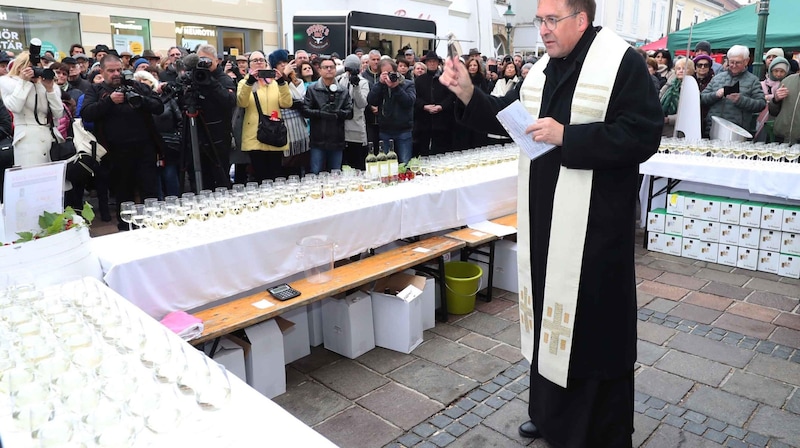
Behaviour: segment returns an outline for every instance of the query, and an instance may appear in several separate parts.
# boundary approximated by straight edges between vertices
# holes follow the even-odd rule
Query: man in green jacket
[[[758,77],[747,71],[749,60],[749,49],[741,45],[735,45],[728,50],[728,70],[717,74],[701,94],[701,103],[710,107],[705,127],[706,131],[710,129],[713,116],[718,116],[748,130],[749,129],[753,114],[762,111],[766,106],[764,94]],[[738,82],[738,92],[725,95],[725,87],[735,86]]]
[[[772,99],[769,103],[769,110],[770,114],[776,117],[774,125],[774,131],[776,140],[781,142],[792,143],[800,142],[800,114],[798,108],[800,101],[800,74],[795,74],[784,78],[779,88],[775,91]]]

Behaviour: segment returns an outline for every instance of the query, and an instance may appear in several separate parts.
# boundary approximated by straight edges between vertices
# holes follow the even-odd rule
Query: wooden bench
[[[487,286],[484,292],[480,292],[476,295],[488,303],[492,300],[494,269],[495,244],[501,237],[491,234],[466,227],[446,234],[445,236],[464,242],[465,246],[461,250],[461,261],[467,261],[471,259],[479,261],[484,260],[474,258],[473,255],[478,255],[488,258]],[[501,225],[517,227],[517,215],[514,213],[490,221],[490,222]],[[488,251],[482,249],[488,245]]]
[[[364,285],[381,278],[412,268],[431,273],[438,277],[441,297],[441,306],[437,311],[437,318],[442,321],[447,321],[446,296],[444,278],[444,255],[464,247],[465,243],[451,238],[437,236],[416,242],[336,268],[331,271],[332,279],[324,283],[311,283],[304,279],[292,283],[292,287],[302,293],[298,297],[285,301],[277,301],[267,291],[261,292],[195,313],[194,316],[204,320],[204,331],[200,337],[191,341],[192,345],[198,345],[265,321],[291,310]],[[274,305],[264,309],[257,308],[253,304],[264,300]],[[422,265],[434,260],[438,261],[436,269],[425,269]]]

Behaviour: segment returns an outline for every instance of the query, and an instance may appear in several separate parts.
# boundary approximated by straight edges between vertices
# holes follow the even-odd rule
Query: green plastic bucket
[[[446,262],[445,265],[446,302],[448,312],[452,314],[468,314],[474,310],[476,293],[480,290],[480,280],[482,273],[481,267],[472,263],[458,261]]]

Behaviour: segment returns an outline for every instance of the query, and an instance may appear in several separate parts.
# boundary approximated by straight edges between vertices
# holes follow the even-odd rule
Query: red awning
[[[667,37],[665,37],[640,47],[641,48],[646,51],[656,50],[663,49],[667,49]]]

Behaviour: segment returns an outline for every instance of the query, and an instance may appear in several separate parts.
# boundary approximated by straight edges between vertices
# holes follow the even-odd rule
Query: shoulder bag
[[[6,134],[4,130],[0,130],[0,171],[4,171],[6,168],[10,168],[14,166],[13,139],[13,135]]]
[[[256,138],[260,142],[264,144],[276,147],[284,147],[288,142],[288,132],[284,122],[279,118],[274,118],[264,115],[256,92],[253,92],[255,102],[259,116],[259,120]]]
[[[71,117],[71,123],[67,127],[68,135],[63,137],[64,141],[60,143],[54,131],[54,121],[51,113],[49,113],[50,129],[53,139],[50,151],[50,157],[51,161],[66,161],[66,180],[74,184],[83,185],[87,184],[94,178],[95,173],[99,166],[97,159],[97,141],[90,141],[90,152],[78,151],[75,144]]]

